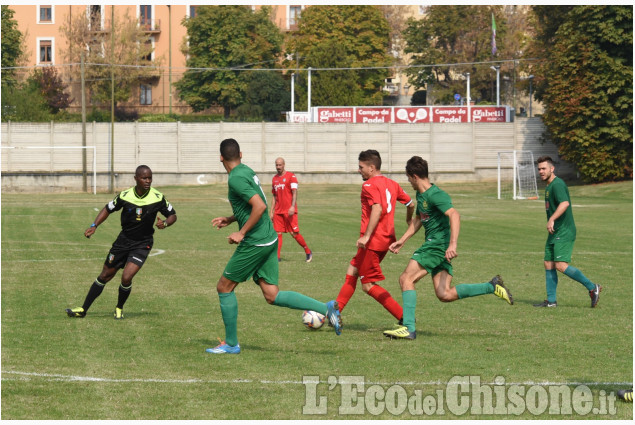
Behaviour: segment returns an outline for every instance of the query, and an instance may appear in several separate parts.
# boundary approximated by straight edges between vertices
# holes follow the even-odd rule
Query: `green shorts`
[[[451,263],[445,258],[445,252],[448,245],[430,244],[425,243],[414,252],[411,258],[416,261],[432,276],[436,275],[443,270],[447,271],[449,275],[453,276],[453,271]]]
[[[256,246],[239,244],[226,266],[223,276],[232,281],[242,283],[252,277],[256,284],[261,277],[267,284],[278,285],[279,271],[277,253],[278,241],[272,244],[267,246]]]
[[[570,263],[571,261],[572,253],[575,241],[555,241],[554,243],[546,242],[545,249],[544,261],[565,262]]]

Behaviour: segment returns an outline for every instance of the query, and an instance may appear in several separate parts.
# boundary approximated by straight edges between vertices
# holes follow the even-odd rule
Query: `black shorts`
[[[107,256],[104,264],[108,267],[120,269],[124,268],[127,263],[131,262],[137,265],[141,268],[145,262],[152,248],[153,240],[149,239],[142,241],[135,241],[128,238],[121,233],[113,244],[110,251]]]

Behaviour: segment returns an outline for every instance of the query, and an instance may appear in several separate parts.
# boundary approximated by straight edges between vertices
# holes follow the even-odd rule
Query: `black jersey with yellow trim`
[[[110,214],[121,209],[121,219],[122,233],[131,240],[142,240],[151,239],[154,232],[154,223],[159,212],[166,218],[176,213],[174,209],[161,192],[151,187],[143,196],[139,196],[135,190],[135,186],[121,192],[111,201],[105,206]]]

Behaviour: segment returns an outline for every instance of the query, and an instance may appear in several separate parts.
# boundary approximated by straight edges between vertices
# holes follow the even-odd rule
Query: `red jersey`
[[[298,186],[298,182],[296,176],[290,172],[286,171],[282,176],[275,174],[272,180],[272,192],[275,199],[275,207],[274,214],[287,214],[292,202],[293,196],[292,189],[297,190]],[[297,203],[294,210],[297,214]]]
[[[382,175],[372,177],[363,183],[361,194],[361,205],[362,209],[361,220],[360,237],[364,235],[368,225],[372,205],[376,204],[380,204],[382,208],[380,219],[366,246],[367,249],[371,249],[377,251],[387,251],[391,243],[396,241],[394,226],[394,212],[397,201],[407,206],[412,202],[411,198],[401,187],[398,183]]]

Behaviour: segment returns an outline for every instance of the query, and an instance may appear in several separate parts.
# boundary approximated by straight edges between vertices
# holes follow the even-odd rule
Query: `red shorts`
[[[368,249],[361,249],[361,247],[351,261],[350,264],[358,270],[358,275],[362,283],[372,283],[385,280],[385,277],[382,272],[380,265],[380,263],[386,255],[387,251],[376,251]]]
[[[297,213],[290,217],[289,218],[288,214],[273,214],[273,222],[274,230],[279,233],[298,233],[299,231]]]

